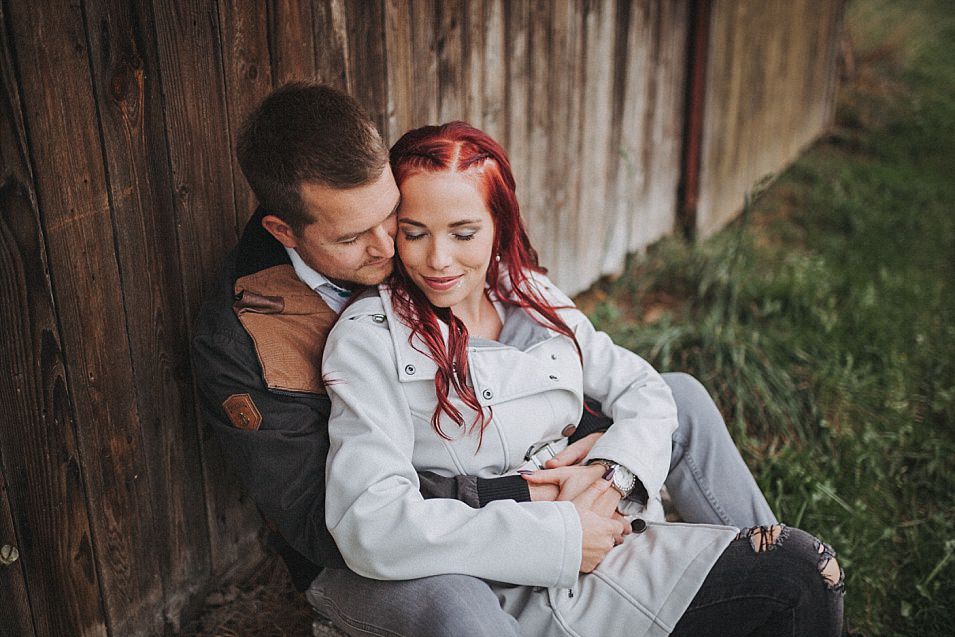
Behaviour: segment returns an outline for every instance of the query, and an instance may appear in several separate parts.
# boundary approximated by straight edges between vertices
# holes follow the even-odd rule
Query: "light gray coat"
[[[436,368],[421,340],[409,341],[410,329],[395,317],[387,287],[381,285],[378,296],[360,299],[344,311],[326,344],[323,369],[332,403],[329,430],[331,445],[327,463],[326,522],[350,569],[375,579],[408,579],[451,572],[467,574],[493,581],[506,609],[519,618],[529,634],[607,634],[611,626],[627,625],[629,635],[667,635],[737,530],[718,526],[663,523],[659,494],[668,471],[672,432],[677,427],[676,410],[667,385],[644,359],[612,343],[543,275],[534,275],[533,281],[552,305],[567,306],[559,314],[574,331],[583,355],[583,365],[571,340],[537,324],[523,309],[505,306],[499,342],[473,338],[468,346],[469,378],[481,405],[492,414],[479,446],[477,431],[465,431],[443,416],[442,427],[452,440],[440,438],[429,424],[436,405],[434,382]],[[580,575],[581,526],[572,503],[496,501],[479,510],[458,501],[421,498],[416,471],[491,477],[515,471],[531,444],[561,438],[564,426],[578,422],[585,394],[599,400],[614,420],[614,426],[598,440],[588,457],[614,460],[631,469],[652,497],[643,517],[650,522],[647,532],[629,536],[624,544],[612,550],[594,574]],[[454,395],[453,402],[470,424],[475,414]]]

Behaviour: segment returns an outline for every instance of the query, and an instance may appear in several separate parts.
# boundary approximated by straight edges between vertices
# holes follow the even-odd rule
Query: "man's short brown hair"
[[[300,184],[309,182],[345,189],[369,183],[379,177],[388,160],[388,152],[374,124],[353,98],[331,86],[295,81],[275,90],[247,117],[238,134],[237,153],[239,164],[260,205],[269,213],[278,216],[297,231],[314,220],[305,208],[299,192]]]

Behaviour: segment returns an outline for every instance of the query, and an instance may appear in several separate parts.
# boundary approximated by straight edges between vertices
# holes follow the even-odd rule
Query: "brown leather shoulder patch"
[[[236,281],[235,291],[237,300],[233,308],[239,320],[252,339],[261,365],[264,380],[270,389],[319,394],[325,394],[320,368],[325,341],[337,316],[317,294],[298,278],[290,264],[283,264],[243,277]]]
[[[260,427],[262,420],[261,414],[251,398],[249,394],[233,394],[226,399],[223,403],[223,407],[233,425],[239,429],[256,430]]]

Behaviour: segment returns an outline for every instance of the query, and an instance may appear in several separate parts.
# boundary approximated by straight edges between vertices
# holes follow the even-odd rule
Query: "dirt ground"
[[[181,634],[186,637],[343,637],[344,633],[336,629],[330,621],[317,615],[311,608],[303,595],[295,590],[283,564],[277,556],[270,554],[247,580],[207,595],[202,616],[185,626]]]

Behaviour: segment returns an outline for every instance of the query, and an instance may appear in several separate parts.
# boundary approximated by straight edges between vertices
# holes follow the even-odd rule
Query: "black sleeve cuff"
[[[481,508],[492,501],[508,499],[520,502],[530,501],[530,493],[528,483],[519,475],[514,475],[495,478],[477,478],[477,488],[479,501]]]
[[[596,413],[592,413],[585,407],[581,419],[574,432],[568,438],[570,445],[593,433],[600,432],[606,432],[613,423],[612,419],[605,415],[600,411],[601,405],[590,398],[586,398],[586,406]]]

